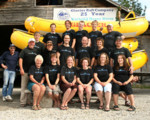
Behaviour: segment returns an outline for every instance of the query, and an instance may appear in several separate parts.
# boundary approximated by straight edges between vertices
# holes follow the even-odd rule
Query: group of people
[[[78,25],[79,29],[76,33],[71,27],[71,21],[67,20],[65,21],[66,31],[62,34],[62,38],[58,33],[55,32],[56,26],[55,22],[50,25],[50,32],[45,35],[42,44],[39,40],[41,36],[39,32],[34,32],[34,38],[30,38],[28,42],[28,46],[19,53],[15,51],[15,47],[12,43],[9,47],[9,51],[5,52],[1,57],[0,61],[1,65],[4,69],[4,83],[2,92],[3,96],[3,101],[11,101],[13,100],[11,96],[12,95],[13,85],[15,77],[15,69],[17,65],[18,57],[21,77],[21,89],[20,104],[23,108],[27,105],[31,105],[31,95],[26,95],[25,90],[28,89],[33,93],[33,101],[32,110],[41,110],[40,103],[42,98],[45,93],[54,101],[54,107],[60,107],[61,110],[67,110],[69,101],[74,97],[77,92],[81,102],[81,109],[90,109],[90,100],[93,86],[100,102],[99,109],[103,109],[106,111],[110,111],[110,105],[111,97],[113,94],[114,106],[114,110],[119,110],[118,101],[118,96],[120,91],[124,91],[126,93],[121,95],[125,100],[125,105],[129,106],[129,111],[133,111],[136,109],[134,103],[134,98],[132,89],[131,82],[138,80],[133,75],[133,65],[131,57],[131,54],[128,49],[122,47],[122,41],[125,37],[120,33],[116,31],[113,31],[113,25],[108,23],[107,27],[108,33],[102,36],[102,31],[97,30],[98,23],[95,19],[91,24],[92,28],[92,32],[88,33],[84,28],[84,21],[80,21]],[[106,105],[104,107],[103,97],[103,93],[106,101]],[[84,91],[86,94],[86,103],[84,100]],[[126,102],[129,98],[130,103]],[[128,64],[126,59],[128,59],[129,64]],[[9,81],[9,85],[7,89],[7,87]],[[63,96],[61,100],[61,95]]]

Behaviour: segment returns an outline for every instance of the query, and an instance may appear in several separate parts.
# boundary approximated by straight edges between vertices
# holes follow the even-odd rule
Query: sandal
[[[120,110],[118,106],[119,105],[116,105],[112,108],[116,111],[119,111]]]
[[[101,109],[103,109],[103,105],[102,105],[98,107],[100,108],[99,109],[103,110]]]
[[[40,105],[37,105],[38,110],[42,110],[41,109]]]
[[[126,111],[135,111],[137,109],[133,106],[130,106],[128,110]]]
[[[86,104],[86,108],[84,109],[89,109],[89,104]]]
[[[61,106],[60,109],[62,110],[66,110],[65,107],[66,106]]]
[[[128,101],[127,101],[125,101],[125,106],[128,106],[129,108],[130,104]]]
[[[84,103],[81,103],[81,109],[85,109],[85,107]]]
[[[38,110],[37,106],[35,105],[33,105],[32,108],[32,110]]]
[[[65,110],[68,110],[70,108],[68,106],[64,106]]]
[[[110,109],[106,107],[104,111],[109,112],[110,110]]]

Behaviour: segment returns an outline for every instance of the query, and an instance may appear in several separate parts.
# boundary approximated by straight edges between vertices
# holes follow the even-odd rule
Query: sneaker
[[[6,97],[6,101],[11,102],[13,101],[12,97],[9,95],[7,96]]]
[[[6,97],[3,96],[2,99],[4,103],[6,101]]]

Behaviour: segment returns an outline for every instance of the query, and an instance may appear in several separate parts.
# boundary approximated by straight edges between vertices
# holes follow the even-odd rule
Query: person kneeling
[[[91,96],[92,87],[91,85],[93,82],[93,73],[92,69],[89,68],[90,59],[86,57],[82,59],[81,60],[82,67],[79,71],[78,69],[77,80],[78,84],[79,82],[78,89],[78,93],[81,103],[81,109],[85,109],[85,108],[83,97],[83,93],[85,89],[86,95],[86,99],[87,97],[86,104],[86,109],[89,109],[89,104]]]
[[[43,67],[41,66],[43,62],[43,57],[41,55],[37,55],[35,58],[35,65],[31,66],[29,70],[29,80],[27,88],[31,91],[33,92],[33,104],[32,109],[35,110],[39,110],[41,109],[40,104],[40,102],[45,92],[45,88],[46,89],[43,83],[44,83],[45,79],[43,69]]]
[[[128,110],[129,111],[134,111],[136,109],[134,103],[134,98],[132,89],[131,82],[133,78],[133,75],[130,73],[128,64],[126,60],[126,57],[123,55],[118,55],[118,57],[116,65],[114,68],[114,75],[112,89],[113,93],[114,105],[114,110],[118,110],[117,111],[119,110],[118,103],[118,95],[120,90],[124,91],[128,97],[128,100],[129,98],[131,104]]]

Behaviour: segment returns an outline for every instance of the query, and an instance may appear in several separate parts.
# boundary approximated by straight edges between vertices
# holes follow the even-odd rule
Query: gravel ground
[[[139,120],[150,120],[150,89],[134,89],[135,101],[136,107],[136,111],[132,112],[125,111],[128,109],[128,108],[124,106],[124,102],[121,97],[120,99],[119,97],[119,105],[121,109],[120,111],[115,111],[111,110],[110,112],[106,112],[102,110],[99,110],[97,109],[99,105],[98,103],[94,103],[94,101],[93,99],[90,105],[90,109],[88,110],[81,110],[80,107],[80,103],[70,104],[69,105],[70,109],[66,110],[68,111],[63,111],[57,108],[43,108],[42,110],[36,111],[31,110],[31,106],[30,106],[23,108],[20,107],[19,104],[20,89],[14,89],[13,95],[14,101],[12,102],[3,102],[2,99],[0,99],[0,120],[101,120],[132,120],[130,119]],[[1,88],[0,90],[0,98],[3,98],[2,97],[1,92]]]

